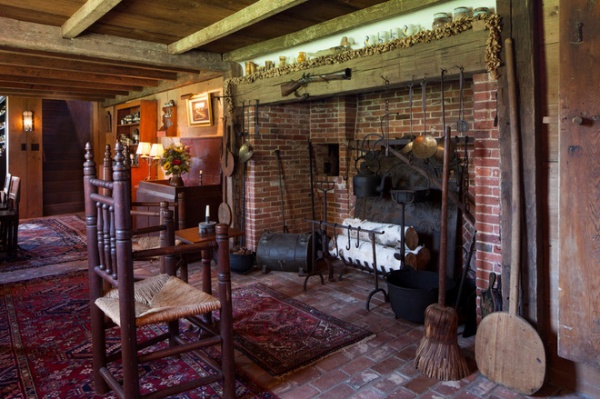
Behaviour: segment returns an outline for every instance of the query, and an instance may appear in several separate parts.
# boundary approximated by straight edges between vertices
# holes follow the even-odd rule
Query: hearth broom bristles
[[[458,317],[454,308],[445,306],[446,282],[447,217],[448,211],[448,187],[449,165],[450,128],[448,128],[444,139],[445,147],[443,160],[442,187],[441,233],[439,257],[439,286],[438,303],[426,307],[424,321],[425,333],[416,352],[415,367],[429,377],[441,380],[460,380],[470,373],[465,359],[461,353],[457,337]]]

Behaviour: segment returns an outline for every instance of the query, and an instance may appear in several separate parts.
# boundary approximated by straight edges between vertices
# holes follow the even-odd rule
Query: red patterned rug
[[[94,393],[91,374],[91,355],[87,277],[86,272],[77,272],[54,277],[48,277],[10,284],[0,285],[0,398],[98,398]],[[161,385],[176,383],[193,374],[206,372],[206,366],[191,353],[178,359],[165,359],[145,364],[142,377],[145,389],[152,390]],[[239,371],[236,377],[236,396],[241,399],[260,398],[277,398],[274,394],[267,391]],[[220,398],[221,386],[217,383],[181,395],[176,398]],[[156,330],[146,328],[142,334],[149,336],[156,334]],[[103,398],[114,398],[108,395]]]
[[[274,376],[281,376],[309,365],[326,356],[372,335],[370,331],[331,316],[273,290],[262,284],[254,284],[233,290],[234,318],[234,337],[237,348]]]
[[[15,255],[9,255],[5,253],[0,254],[0,272],[5,272],[67,262],[83,260],[87,258],[85,222],[82,218],[74,215],[60,215],[62,216],[27,219],[22,219],[19,224],[18,239],[19,249]]]

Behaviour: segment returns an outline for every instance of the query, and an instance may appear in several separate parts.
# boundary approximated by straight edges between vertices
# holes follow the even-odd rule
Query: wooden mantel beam
[[[6,48],[30,50],[89,57],[108,61],[113,60],[121,62],[128,62],[159,67],[166,67],[189,68],[195,70],[229,71],[232,65],[228,62],[223,62],[220,54],[196,51],[190,51],[185,54],[173,55],[168,53],[167,45],[143,41],[91,33],[75,39],[64,39],[61,35],[61,28],[51,26],[20,21],[13,19],[0,17],[0,36]]]
[[[206,44],[264,20],[276,14],[307,1],[308,0],[259,0],[259,1],[201,30],[170,44],[168,47],[170,54],[181,54],[192,49]]]
[[[390,0],[390,1],[372,6],[347,15],[341,16],[290,34],[282,36],[253,45],[247,46],[224,54],[222,58],[226,61],[242,62],[256,57],[283,50],[328,36],[340,33],[368,24],[373,23],[447,2],[447,0]]]
[[[122,1],[120,0],[88,0],[85,4],[74,13],[61,27],[62,37],[69,39],[75,38],[98,20],[114,7]]]
[[[486,71],[485,52],[489,32],[484,30],[468,30],[460,34],[429,43],[422,43],[406,48],[354,59],[342,63],[322,66],[274,77],[256,80],[251,83],[233,84],[232,90],[234,107],[241,107],[243,103],[260,99],[261,104],[283,103],[329,97],[368,91],[400,87],[416,79],[439,80],[441,68],[448,69],[447,79],[458,78],[459,70],[458,65],[463,67],[465,74],[469,75]],[[307,72],[315,76],[335,73],[346,68],[351,68],[351,80],[335,80],[311,83],[297,91],[300,98],[293,95],[282,96],[281,85],[300,78]]]

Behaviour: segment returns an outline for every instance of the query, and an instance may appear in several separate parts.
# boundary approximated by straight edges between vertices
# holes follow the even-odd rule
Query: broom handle
[[[449,154],[450,144],[450,139],[451,131],[449,125],[445,131],[444,142],[443,168],[442,175],[442,188],[441,211],[440,241],[439,260],[439,280],[438,303],[441,307],[445,307],[446,281],[447,246],[447,232],[448,198],[449,184],[448,180],[449,174],[449,164],[450,158]]]

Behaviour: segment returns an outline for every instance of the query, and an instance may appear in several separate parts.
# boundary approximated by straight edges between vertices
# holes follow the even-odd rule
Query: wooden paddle
[[[218,219],[219,223],[223,224],[230,225],[232,221],[232,212],[230,207],[227,201],[228,183],[228,179],[226,177],[230,176],[233,172],[234,162],[233,155],[227,146],[227,142],[224,137],[224,145],[223,154],[227,154],[224,161],[225,165],[223,165],[223,156],[222,159],[222,167],[223,171],[222,186],[222,192],[223,197],[222,202],[219,206],[218,211]],[[227,136],[229,136],[230,126],[226,127]]]
[[[489,379],[525,395],[531,395],[540,389],[544,382],[546,363],[544,346],[536,330],[525,320],[517,314],[519,293],[520,257],[521,234],[520,229],[521,222],[519,138],[518,115],[512,39],[508,38],[505,42],[511,131],[512,187],[512,207],[511,264],[509,293],[510,297],[509,312],[495,312],[483,318],[476,333],[475,353],[478,370]]]
[[[223,141],[224,141],[223,145],[223,149],[220,162],[223,173],[226,177],[231,177],[234,171],[235,163],[234,156],[229,147],[228,143],[230,139],[230,127],[228,124],[225,128],[225,131]]]

